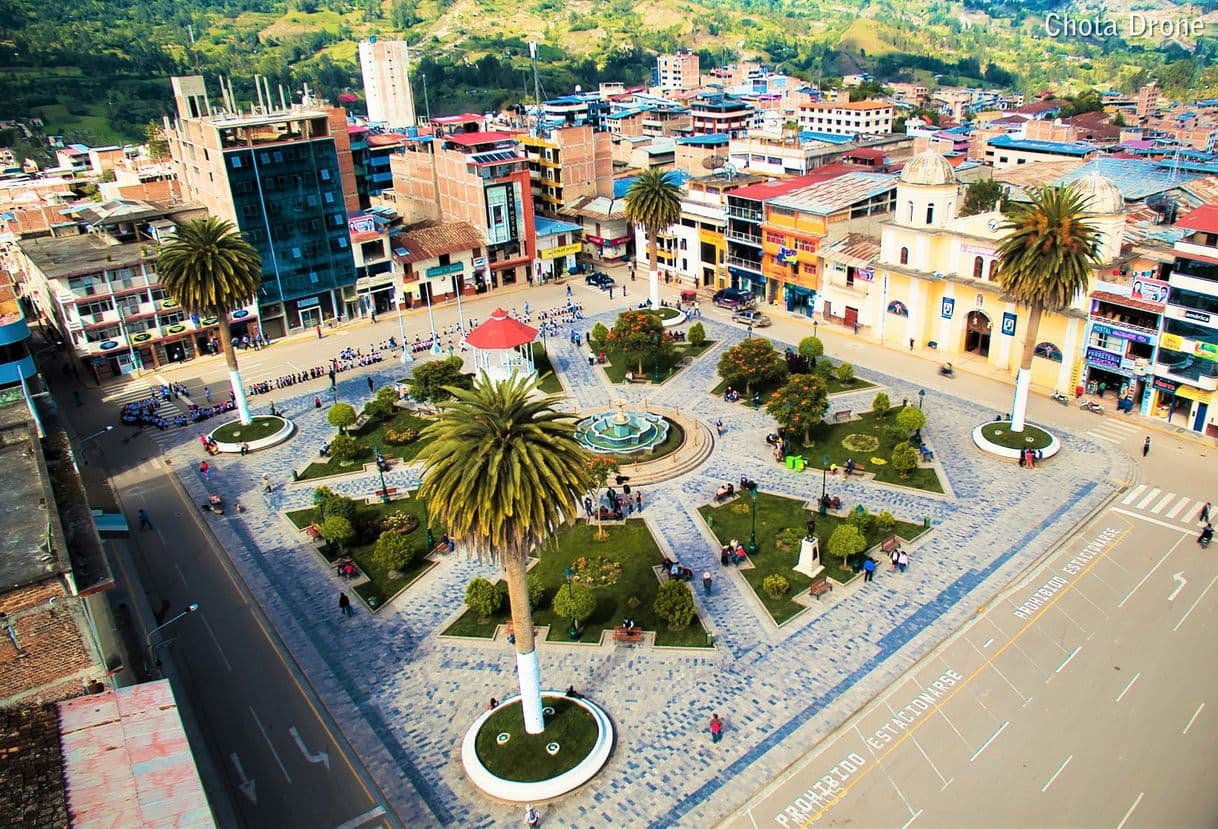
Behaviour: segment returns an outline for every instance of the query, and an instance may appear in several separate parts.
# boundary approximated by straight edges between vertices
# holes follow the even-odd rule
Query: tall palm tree
[[[514,374],[502,382],[493,381],[483,372],[472,390],[449,388],[455,399],[442,404],[440,417],[423,431],[430,440],[418,456],[424,467],[419,497],[427,501],[433,514],[463,547],[505,569],[515,639],[516,659],[526,731],[534,735],[544,730],[540,694],[541,684],[527,584],[527,556],[563,524],[573,522],[580,510],[581,497],[591,486],[587,456],[574,436],[575,418],[554,409],[560,397],[535,395],[540,380]]]
[[[649,169],[638,176],[630,186],[625,196],[625,214],[628,221],[643,228],[647,237],[649,269],[649,294],[651,307],[656,308],[660,306],[658,269],[657,264],[657,235],[680,220],[681,206],[679,187],[668,174],[657,169]]]
[[[186,311],[201,318],[216,316],[219,320],[219,334],[241,423],[248,425],[252,420],[233,345],[228,315],[232,311],[253,302],[262,278],[260,256],[228,220],[209,216],[186,222],[179,226],[175,238],[161,248],[158,259],[158,270],[163,288]]]
[[[1045,311],[1058,311],[1068,306],[1082,292],[1086,292],[1094,267],[1098,266],[1099,230],[1085,218],[1088,200],[1074,185],[1038,188],[1029,193],[1031,202],[1015,204],[1001,228],[1010,232],[999,246],[997,281],[1004,291],[1029,308],[1021,366],[1017,375],[1012,414],[1012,432],[1023,432],[1032,364],[1041,317]]]

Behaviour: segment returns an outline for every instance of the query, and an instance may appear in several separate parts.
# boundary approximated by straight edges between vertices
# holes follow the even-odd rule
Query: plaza
[[[931,528],[912,545],[912,566],[903,574],[880,569],[873,583],[857,578],[778,627],[737,571],[720,568],[718,542],[698,514],[722,483],[749,476],[763,492],[812,503],[820,496],[822,475],[814,467],[798,473],[773,461],[764,440],[774,421],[762,410],[713,396],[719,355],[746,336],[742,329],[710,316],[702,320],[714,345],[662,386],[611,385],[580,349],[560,336],[547,339],[548,354],[572,410],[602,409],[622,397],[634,408],[663,407],[706,424],[725,423],[706,461],[676,478],[645,486],[642,518],[665,556],[715,576],[711,595],[695,591],[699,618],[714,639],[710,650],[547,641],[538,645],[544,684],[551,689],[573,686],[610,713],[618,741],[597,782],[543,807],[547,824],[580,826],[708,826],[720,821],[945,638],[1010,580],[1050,550],[1130,478],[1129,462],[1097,441],[1062,432],[1063,457],[1031,471],[977,451],[969,433],[994,412],[977,402],[995,396],[933,390],[924,397],[928,422],[923,432],[945,491],[942,495],[858,478],[831,480],[831,495]],[[218,458],[208,483],[197,472],[199,450],[189,429],[153,435],[194,502],[216,487],[241,497],[246,512],[210,524],[220,543],[385,797],[407,825],[508,825],[518,820],[517,809],[486,800],[463,775],[459,755],[462,736],[490,698],[507,696],[516,686],[512,647],[502,640],[471,641],[439,636],[462,613],[465,584],[476,576],[495,581],[501,574],[458,556],[448,556],[373,616],[361,604],[352,621],[336,612],[335,597],[343,585],[283,514],[311,506],[314,482],[293,483],[291,471],[306,466],[333,434],[311,388],[276,393],[273,405],[297,425],[292,440],[247,459]],[[895,401],[919,399],[920,388],[908,372],[839,337],[826,343],[829,357],[854,363],[860,377],[879,387],[833,395],[830,408],[867,411],[877,389]],[[387,361],[338,380],[337,397],[358,407],[368,399],[366,375],[379,387],[401,379],[411,368]],[[374,469],[328,478],[323,483],[340,494],[369,499],[382,484]],[[398,462],[385,476],[387,486],[406,493],[419,485],[416,468]],[[590,309],[578,329],[613,323],[618,310]],[[724,740],[712,747],[705,725],[716,711],[726,722]],[[799,340],[775,326],[775,345],[780,351]],[[275,482],[270,494],[261,493],[264,472]],[[268,411],[267,400],[253,398],[258,413]]]

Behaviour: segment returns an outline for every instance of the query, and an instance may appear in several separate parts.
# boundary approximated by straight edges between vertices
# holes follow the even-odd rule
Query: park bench
[[[381,489],[375,490],[374,495],[377,497],[384,497],[386,496],[391,497],[397,494],[397,487],[388,487],[385,489]]]
[[[635,644],[642,641],[642,635],[643,631],[639,628],[627,628],[624,626],[615,626],[613,636],[615,642],[623,642],[629,644]]]
[[[831,582],[827,578],[822,576],[811,583],[809,590],[810,595],[816,597],[818,601],[822,595],[832,591],[833,587]]]
[[[855,463],[852,469],[848,469],[844,465],[842,468],[844,473],[847,477],[852,474],[856,474],[860,476],[864,475],[865,467],[861,464]]]
[[[890,535],[880,544],[880,550],[883,554],[888,555],[900,549],[900,540],[894,535]]]
[[[624,378],[627,383],[638,384],[647,384],[649,381],[645,374],[628,373]]]
[[[848,409],[844,409],[833,412],[832,418],[835,423],[845,422],[851,419],[852,414],[852,410]]]

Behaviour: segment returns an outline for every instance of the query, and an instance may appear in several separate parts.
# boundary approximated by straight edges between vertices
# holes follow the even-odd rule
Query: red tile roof
[[[1176,223],[1175,227],[1183,229],[1195,230],[1213,233],[1218,233],[1218,205],[1212,204],[1206,204],[1197,208]]]
[[[483,243],[482,235],[471,225],[465,222],[450,222],[416,227],[391,236],[391,247],[395,250],[394,258],[400,263],[411,263],[437,257],[446,253],[455,253],[480,248]],[[408,252],[404,255],[398,255],[395,251],[404,247]]]
[[[533,342],[537,338],[538,330],[512,318],[501,308],[496,308],[488,319],[471,332],[466,339],[467,344],[479,349],[507,349]]]

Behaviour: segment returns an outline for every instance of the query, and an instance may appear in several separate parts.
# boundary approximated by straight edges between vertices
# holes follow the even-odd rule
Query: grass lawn
[[[1025,424],[1024,433],[1015,433],[1010,431],[1010,421],[990,422],[982,427],[982,435],[992,443],[1009,449],[1045,449],[1052,443],[1052,438],[1047,432],[1030,424]]]
[[[563,387],[554,372],[553,366],[547,353],[541,343],[535,341],[532,345],[534,363],[538,376],[542,378],[540,386],[541,391],[548,394],[563,394]]]
[[[643,520],[628,520],[622,525],[605,525],[606,540],[596,540],[596,526],[581,520],[573,526],[560,529],[553,541],[540,551],[539,562],[529,571],[539,575],[545,588],[545,597],[533,613],[535,625],[550,627],[549,640],[568,641],[569,619],[554,616],[552,598],[565,583],[563,569],[582,556],[602,556],[621,563],[621,577],[614,586],[596,588],[597,609],[583,624],[583,641],[595,642],[602,630],[611,630],[627,616],[633,617],[643,629],[655,631],[657,645],[706,647],[707,634],[699,620],[682,630],[674,631],[652,611],[660,583],[651,568],[661,563],[662,555]],[[444,634],[490,638],[496,626],[510,619],[506,584],[501,581],[497,584],[504,597],[500,611],[482,624],[471,610],[464,613]],[[631,598],[638,599],[637,607],[632,607]]]
[[[309,480],[359,471],[364,463],[372,463],[376,457],[374,451],[378,446],[386,458],[398,458],[407,462],[415,457],[427,441],[419,440],[403,445],[394,445],[385,441],[384,437],[387,426],[391,424],[398,430],[412,428],[420,432],[431,422],[408,411],[397,410],[390,420],[368,422],[361,430],[350,432],[356,439],[361,451],[354,461],[344,465],[333,459],[311,463],[299,476],[297,480]]]
[[[283,418],[267,416],[255,416],[251,424],[244,425],[237,421],[223,425],[211,433],[214,439],[221,442],[232,443],[252,442],[276,434],[285,426],[286,422]]]
[[[832,374],[827,377],[827,390],[830,395],[845,392],[854,392],[876,387],[876,385],[856,376],[850,383],[843,383]],[[760,392],[763,406],[770,397],[786,380],[779,382],[770,382],[752,385],[752,392]],[[710,392],[718,396],[723,395],[729,384],[726,380],[721,380]],[[741,393],[742,398],[741,402],[751,402],[751,400],[745,400],[745,393],[742,386],[736,390]],[[821,362],[826,358],[820,358]]]
[[[417,554],[403,570],[399,579],[389,578],[389,571],[370,559],[377,533],[369,533],[372,542],[349,547],[340,554],[336,551],[328,552],[325,545],[314,549],[330,564],[342,555],[350,556],[364,574],[368,576],[369,581],[353,589],[370,605],[375,598],[375,608],[383,607],[401,591],[436,564],[424,558],[428,554],[425,504],[411,497],[393,501],[389,504],[358,505],[353,523],[357,527],[371,524],[389,513],[407,512],[416,516],[421,524],[408,537]],[[318,519],[315,507],[286,513],[287,518],[299,529],[303,529]],[[432,527],[435,538],[441,537],[442,529],[437,525]]]
[[[696,347],[685,343],[674,344],[671,359],[662,361],[660,367],[662,384],[680,372],[679,362],[686,357],[694,358],[705,351],[715,343],[709,340]],[[635,371],[637,376],[639,365],[637,359],[628,360],[620,351],[606,351],[607,363],[602,367],[611,383],[619,384],[625,382],[626,371]],[[643,374],[649,382],[654,382],[656,367],[654,361],[644,360],[643,364],[644,370]]]
[[[799,549],[798,542],[806,531],[806,521],[811,514],[800,501],[760,492],[757,501],[757,538],[759,554],[751,559],[755,568],[740,571],[746,581],[777,623],[782,624],[803,609],[791,599],[809,588],[811,580],[792,569],[798,560]],[[725,504],[701,506],[698,510],[722,545],[736,537],[747,546],[751,524],[749,501],[744,496]],[[848,581],[854,574],[840,559],[827,553],[828,540],[834,529],[845,519],[829,515],[817,517],[815,530],[820,546],[822,563],[827,567],[823,574],[840,582]],[[783,575],[791,583],[791,592],[775,600],[762,589],[763,578],[774,573]],[[894,533],[910,541],[925,530],[921,525],[898,521]],[[779,550],[779,534],[790,527],[793,531],[788,550]],[[887,535],[874,529],[867,537],[869,546],[880,543]]]
[[[534,782],[555,777],[575,767],[593,750],[599,731],[597,722],[590,712],[566,698],[543,698],[543,707],[553,708],[554,714],[546,717],[544,734],[530,735],[525,731],[522,705],[519,699],[499,706],[484,723],[476,738],[475,747],[478,758],[491,773],[503,779],[521,782]],[[560,751],[552,757],[545,748],[551,742],[560,744]],[[507,742],[500,744],[497,739],[502,732],[511,736]]]
[[[881,427],[891,423],[893,415],[901,407],[893,407],[881,423],[871,411],[862,414],[861,419],[840,423],[823,423],[809,431],[812,442],[803,445],[802,435],[798,435],[789,453],[803,455],[810,467],[823,468],[823,455],[829,455],[829,465],[844,466],[846,460],[851,457],[869,473],[873,473],[878,482],[894,484],[939,493],[944,492],[934,467],[919,468],[910,473],[908,478],[902,479],[889,463],[893,447],[902,440]],[[874,444],[874,448],[849,448],[842,443],[851,435],[862,436],[854,440],[864,444]],[[886,462],[881,464],[874,462],[875,457]],[[829,414],[835,408],[830,403]],[[833,489],[831,481],[829,489]]]

